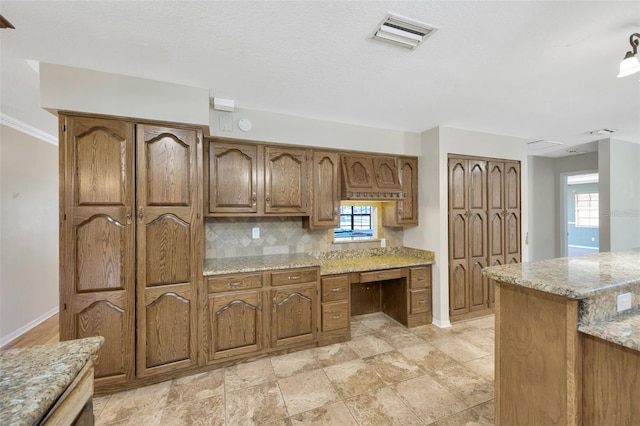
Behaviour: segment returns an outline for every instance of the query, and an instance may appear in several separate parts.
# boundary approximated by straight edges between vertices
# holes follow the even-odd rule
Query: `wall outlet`
[[[380,244],[381,248],[385,248],[386,246],[386,240],[385,238],[381,238],[380,240]]]
[[[632,305],[632,299],[631,294],[632,293],[628,292],[627,293],[619,294],[617,297],[617,312],[620,312],[626,310],[631,309]]]
[[[255,239],[259,239],[260,237],[260,229],[258,227],[254,227],[253,229],[252,227],[252,238]]]

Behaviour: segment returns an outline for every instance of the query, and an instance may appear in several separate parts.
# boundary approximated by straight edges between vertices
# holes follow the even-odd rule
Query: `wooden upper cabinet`
[[[353,154],[353,155],[342,155],[343,167],[343,176],[348,188],[369,189],[374,189],[374,181],[371,173],[373,170],[373,163],[371,157]]]
[[[309,150],[287,147],[264,146],[258,144],[240,143],[212,140],[208,141],[208,203],[207,214],[214,216],[245,216],[270,214],[301,216],[309,214],[309,203],[310,173],[308,156]]]
[[[209,213],[236,213],[240,212],[251,213],[257,213],[258,179],[258,154],[256,145],[249,145],[214,142],[209,142]]]
[[[264,208],[265,213],[307,213],[309,201],[309,178],[307,160],[307,149],[301,149],[274,147],[266,146],[265,150]]]
[[[335,228],[339,227],[340,193],[340,173],[339,154],[336,152],[320,151],[314,151],[312,158],[312,184],[311,188],[312,206],[310,218],[304,222],[306,226],[313,229],[324,228]]]
[[[372,158],[375,182],[375,186],[379,189],[386,189],[399,190],[402,188],[398,171],[397,158],[393,157],[377,156]]]
[[[201,206],[199,187],[198,158],[201,154],[200,133],[191,129],[169,128],[149,125],[137,125],[137,132],[137,302],[137,375],[144,376],[170,371],[195,365],[197,360],[197,306],[196,297],[198,280],[201,274],[196,255],[203,230],[198,219]]]
[[[405,198],[394,203],[385,203],[383,206],[383,226],[417,226],[419,222],[418,217],[418,159],[410,157],[402,157],[398,159],[398,167],[401,186]]]
[[[121,383],[134,377],[134,302],[135,298],[134,279],[134,247],[135,235],[132,217],[134,206],[134,135],[132,122],[104,119],[61,115],[60,158],[60,339],[67,340],[101,335],[106,337],[95,362],[95,375],[99,383]]]

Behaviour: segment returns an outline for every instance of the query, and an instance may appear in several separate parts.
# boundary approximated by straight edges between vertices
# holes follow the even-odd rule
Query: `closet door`
[[[101,335],[106,339],[98,353],[95,363],[95,377],[100,385],[119,384],[134,377],[134,226],[132,219],[133,199],[134,139],[132,122],[60,115],[60,340],[68,340]]]
[[[504,190],[505,224],[505,250],[505,263],[521,263],[521,219],[520,214],[521,210],[520,177],[520,164],[517,162],[505,162],[504,170],[505,170]]]
[[[469,208],[468,213],[468,261],[469,277],[468,281],[469,289],[469,310],[474,311],[488,308],[488,290],[487,279],[482,276],[481,270],[487,266],[487,215],[486,172],[486,162],[482,160],[469,160],[468,189],[468,204]]]
[[[469,242],[468,238],[469,206],[468,187],[469,183],[468,178],[469,161],[464,159],[450,158],[448,164],[449,206],[448,210],[449,224],[449,315],[454,316],[469,312],[469,274],[468,263]]]
[[[137,375],[141,377],[193,366],[197,361],[197,285],[202,273],[198,260],[203,230],[200,219],[201,201],[198,184],[201,174],[200,163],[202,156],[201,132],[191,129],[170,128],[138,124],[137,129],[137,312]]]

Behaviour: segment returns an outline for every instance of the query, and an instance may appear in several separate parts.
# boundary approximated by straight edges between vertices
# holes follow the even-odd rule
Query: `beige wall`
[[[58,160],[57,147],[6,126],[0,126],[0,184],[1,192],[0,223],[0,347],[40,321],[57,312],[58,304]]]

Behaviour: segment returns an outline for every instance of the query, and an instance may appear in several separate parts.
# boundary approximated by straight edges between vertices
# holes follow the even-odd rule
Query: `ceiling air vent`
[[[618,131],[618,129],[608,128],[604,128],[600,129],[587,132],[589,134],[593,135],[606,136],[614,133]]]
[[[370,38],[393,44],[413,50],[432,34],[439,29],[424,23],[397,15],[389,13],[381,23],[377,27],[375,31],[371,34]]]
[[[537,149],[546,148],[553,146],[557,146],[562,145],[565,143],[558,141],[549,140],[543,139],[538,140],[528,141],[527,144],[529,146],[533,149]]]

